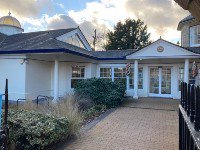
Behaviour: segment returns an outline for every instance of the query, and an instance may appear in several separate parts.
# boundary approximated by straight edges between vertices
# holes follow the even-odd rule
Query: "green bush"
[[[106,110],[106,106],[104,105],[96,105],[92,107],[84,111],[83,110],[83,115],[85,120],[92,120],[96,117],[97,117],[103,113],[101,112],[105,112]]]
[[[41,149],[45,149],[55,143],[69,136],[69,123],[68,119],[64,118],[56,119],[33,111],[19,110],[11,110],[10,109],[8,118],[9,132],[9,141],[14,145],[15,149],[19,149],[21,150],[25,149],[30,150]]]
[[[115,107],[119,105],[123,100],[124,95],[125,91],[125,82],[121,80],[118,80],[114,82],[110,81],[112,80],[107,79],[95,78],[91,78],[93,79],[88,79],[80,81],[76,86],[75,88],[75,92],[80,95],[84,97],[85,96],[91,98],[92,101],[97,105],[104,105],[108,108]]]

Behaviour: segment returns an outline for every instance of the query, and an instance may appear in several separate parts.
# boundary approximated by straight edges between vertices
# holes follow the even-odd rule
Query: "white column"
[[[129,83],[130,79],[129,81],[130,77],[128,76],[126,76],[126,90],[129,90],[130,89],[129,84]]]
[[[135,60],[134,65],[134,97],[132,98],[137,99],[138,99],[138,60]]]
[[[112,67],[112,74],[111,75],[113,83],[114,81],[114,67]]]
[[[184,72],[184,82],[189,83],[189,59],[185,59]]]
[[[59,62],[56,58],[54,66],[54,101],[58,100],[59,96]]]

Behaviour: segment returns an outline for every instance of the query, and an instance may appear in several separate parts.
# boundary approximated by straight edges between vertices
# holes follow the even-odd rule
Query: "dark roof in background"
[[[199,54],[200,54],[200,47],[188,47],[184,48],[194,53]]]
[[[181,30],[184,25],[191,21],[197,20],[194,18],[196,17],[194,17],[191,15],[190,15],[186,17],[179,22],[177,30]]]
[[[111,58],[109,59],[124,59],[126,56],[131,54],[137,51],[138,50],[133,49],[130,49],[126,50],[115,50],[99,51],[91,51],[91,53],[93,56],[98,58],[101,59],[107,58],[107,59]]]

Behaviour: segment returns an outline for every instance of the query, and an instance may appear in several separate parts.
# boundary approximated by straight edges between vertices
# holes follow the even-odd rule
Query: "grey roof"
[[[70,29],[66,29],[52,30],[36,32],[26,33],[17,34],[9,36],[8,36],[4,34],[0,33],[0,54],[4,54],[33,53],[43,53],[56,52],[60,52],[71,53],[71,54],[83,56],[89,58],[99,60],[117,60],[126,59],[126,56],[136,52],[139,50],[133,49],[123,50],[119,50],[97,51],[89,51],[85,49],[57,40],[56,37],[60,36],[76,29],[77,28],[72,28]],[[199,54],[200,54],[200,47],[190,47],[188,48],[183,48],[185,49],[192,52]]]
[[[96,57],[100,59],[106,59],[104,58],[111,59],[124,59],[126,56],[131,54],[137,51],[136,49],[129,49],[127,50],[115,50],[99,51],[92,51],[91,54]]]
[[[0,45],[1,43],[1,42],[8,36],[2,33],[0,33]]]
[[[4,52],[6,53],[11,51],[11,53],[14,52],[21,52],[19,51],[27,52],[33,49],[35,53],[40,52],[47,52],[50,50],[59,50],[59,52],[64,52],[71,53],[88,57],[95,59],[125,59],[125,56],[130,54],[136,51],[137,50],[119,50],[99,51],[90,51],[58,40],[57,41],[56,37],[60,36],[76,29],[77,28],[72,28],[68,29],[65,29],[53,30],[34,32],[17,34],[9,36],[0,33],[0,52]]]
[[[200,47],[187,47],[186,49],[194,53],[199,54],[200,54]]]
[[[191,21],[196,20],[194,19],[196,18],[191,15],[190,15],[186,17],[179,22],[178,27],[177,29],[180,30],[182,29],[183,25],[187,24],[190,20]]]
[[[51,47],[54,45],[49,44],[49,47],[48,44],[47,45],[48,41],[51,43],[51,40],[55,39],[57,37],[74,30],[76,28],[71,28],[69,29],[51,30],[46,31],[34,32],[17,34],[9,36],[6,37],[0,44],[0,50],[3,51],[10,50],[8,51],[15,50],[27,50],[36,49],[40,49],[43,47],[51,49],[55,47]]]

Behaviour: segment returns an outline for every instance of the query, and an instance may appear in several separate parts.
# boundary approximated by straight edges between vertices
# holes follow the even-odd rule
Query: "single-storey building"
[[[192,63],[195,61],[198,67],[200,55],[200,23],[195,21],[192,16],[187,17],[179,23],[178,28],[182,33],[182,38],[181,46],[166,41],[161,38],[149,45],[141,49],[118,50],[100,51],[93,51],[85,37],[79,28],[75,28],[34,32],[26,33],[21,33],[24,31],[21,26],[18,20],[10,15],[0,18],[0,91],[3,92],[5,87],[5,79],[9,78],[9,99],[13,100],[22,99],[34,99],[39,95],[52,96],[55,100],[69,92],[73,91],[73,88],[77,81],[93,77],[102,78],[107,78],[113,81],[120,78],[126,79],[126,95],[136,98],[141,97],[165,97],[177,99],[180,98],[180,85],[181,81],[189,82],[198,84],[199,80],[199,75],[192,77]],[[126,65],[131,63],[131,72],[130,76],[126,76]]]

